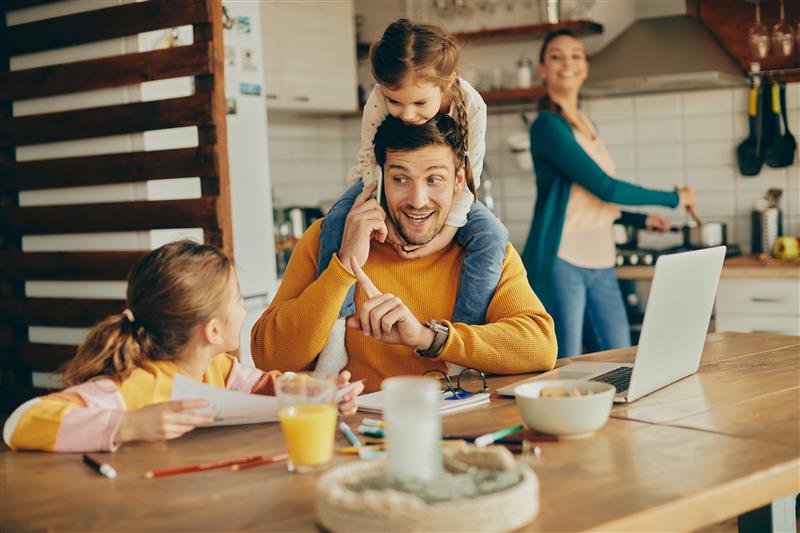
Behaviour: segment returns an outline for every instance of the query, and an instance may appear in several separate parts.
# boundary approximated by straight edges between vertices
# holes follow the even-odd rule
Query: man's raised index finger
[[[373,283],[370,278],[366,275],[359,265],[355,257],[351,256],[350,261],[352,270],[357,279],[358,284],[360,285],[365,292],[368,298],[373,298],[383,294]]]

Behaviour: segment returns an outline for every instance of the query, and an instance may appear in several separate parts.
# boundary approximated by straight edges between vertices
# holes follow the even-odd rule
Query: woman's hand
[[[151,405],[138,409],[124,412],[113,442],[120,444],[127,442],[140,440],[145,441],[156,441],[176,438],[200,425],[207,424],[213,422],[213,417],[186,412],[187,410],[205,407],[209,404],[204,400],[182,400],[164,402]]]
[[[679,195],[679,206],[686,208],[697,208],[697,201],[696,196],[694,190],[690,187],[678,187],[677,191]]]
[[[338,407],[339,411],[344,415],[351,415],[356,413],[357,409],[357,397],[364,389],[363,381],[355,384],[355,388],[346,394],[339,400]],[[337,389],[341,389],[350,385],[351,372],[344,370],[338,375],[337,382]]]
[[[671,226],[670,222],[667,218],[660,214],[656,213],[649,213],[646,218],[645,225],[647,230],[662,233],[670,230]]]

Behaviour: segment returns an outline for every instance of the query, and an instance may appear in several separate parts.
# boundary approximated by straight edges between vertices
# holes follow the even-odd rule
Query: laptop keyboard
[[[596,381],[614,385],[618,393],[619,392],[626,391],[629,387],[633,367],[619,367],[595,377],[591,378],[591,381]]]

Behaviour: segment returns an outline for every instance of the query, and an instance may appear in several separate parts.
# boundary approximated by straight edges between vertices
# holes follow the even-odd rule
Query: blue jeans
[[[554,321],[558,344],[558,358],[571,357],[583,353],[582,347],[585,346],[588,352],[599,351],[630,346],[630,330],[622,296],[615,273],[614,268],[594,269],[578,267],[557,257],[553,270],[553,303],[550,311]]]
[[[475,201],[467,216],[467,224],[458,230],[455,238],[458,243],[468,251],[463,261],[459,286],[452,321],[470,324],[484,324],[486,311],[495,291],[501,274],[509,232],[496,216],[480,202]],[[363,183],[359,181],[348,189],[331,208],[322,223],[320,238],[320,252],[317,274],[321,274],[328,266],[332,257],[340,248],[346,218],[356,198],[363,191]],[[340,312],[340,318],[355,314],[354,293],[355,285],[350,288]]]

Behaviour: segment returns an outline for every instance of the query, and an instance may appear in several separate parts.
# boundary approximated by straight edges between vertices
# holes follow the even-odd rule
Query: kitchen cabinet
[[[753,278],[731,279],[720,279],[717,297],[715,327],[715,331],[767,332],[800,335],[800,279],[757,279]]]
[[[332,112],[348,112],[358,110],[354,6],[352,1],[310,1],[306,2],[261,2],[261,15],[265,56],[265,94],[268,108],[301,111]]]

